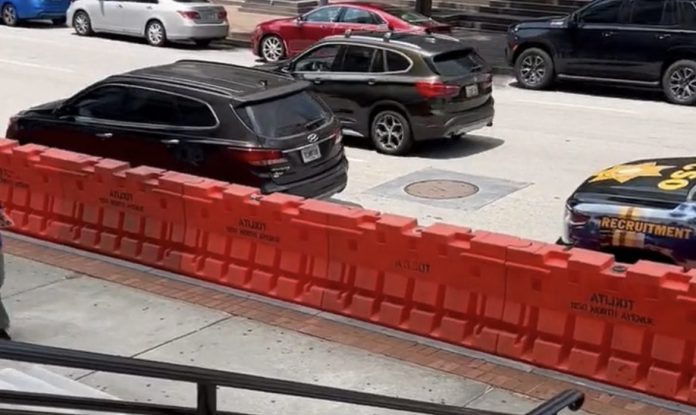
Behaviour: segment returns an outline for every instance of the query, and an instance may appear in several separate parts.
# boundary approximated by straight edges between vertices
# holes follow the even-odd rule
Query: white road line
[[[69,73],[74,73],[75,71],[70,69],[64,68],[48,65],[25,62],[12,60],[0,59],[0,64],[5,64],[29,67],[45,70],[60,72]]]
[[[601,111],[621,113],[628,114],[636,114],[637,111],[630,110],[596,106],[575,104],[562,103],[550,101],[535,100],[519,99],[513,99],[514,102],[535,104],[551,106],[558,106],[581,109],[597,111]]]

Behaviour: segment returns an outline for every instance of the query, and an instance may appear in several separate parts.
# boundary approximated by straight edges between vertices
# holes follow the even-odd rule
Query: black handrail
[[[9,403],[57,408],[85,409],[103,412],[116,412],[143,415],[242,415],[217,410],[217,386],[226,387],[331,401],[434,415],[505,415],[499,412],[472,409],[329,387],[231,372],[89,352],[15,342],[0,341],[0,359],[64,367],[194,383],[198,386],[198,408],[189,408],[101,399],[68,397],[22,392],[0,391],[0,403]],[[566,407],[577,411],[582,405],[584,395],[577,391],[567,391],[546,402],[529,415],[554,415]]]

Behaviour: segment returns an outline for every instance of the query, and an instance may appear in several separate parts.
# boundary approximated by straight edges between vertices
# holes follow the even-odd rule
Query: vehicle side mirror
[[[580,13],[574,13],[569,16],[568,21],[568,27],[571,28],[576,28],[580,26],[581,20],[579,14]]]
[[[69,119],[74,118],[73,110],[71,107],[67,106],[63,106],[56,108],[53,112],[54,116],[60,119]]]
[[[302,16],[298,16],[295,20],[296,25],[298,25],[298,26],[303,24],[303,18]]]
[[[285,64],[280,68],[281,72],[286,73],[290,73],[291,71],[291,65],[289,64]]]

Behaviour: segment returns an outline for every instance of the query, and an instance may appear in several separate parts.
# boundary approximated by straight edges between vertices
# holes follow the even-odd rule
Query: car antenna
[[[348,38],[350,37],[352,33],[352,29],[347,29],[345,32],[345,37]]]

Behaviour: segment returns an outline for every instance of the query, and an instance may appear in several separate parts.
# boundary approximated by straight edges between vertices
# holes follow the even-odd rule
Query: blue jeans
[[[0,330],[8,330],[10,325],[10,321],[9,316],[0,298]],[[4,283],[5,278],[4,267],[4,257],[2,249],[2,235],[0,235],[0,289]]]

